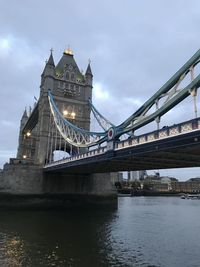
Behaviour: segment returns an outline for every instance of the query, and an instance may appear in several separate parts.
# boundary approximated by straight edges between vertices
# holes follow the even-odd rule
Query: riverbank
[[[162,192],[146,190],[137,190],[129,189],[125,188],[127,189],[119,189],[117,190],[118,194],[118,195],[122,195],[125,194],[123,195],[138,196],[167,196],[171,197],[172,196],[176,196],[180,197],[183,193],[171,192]]]

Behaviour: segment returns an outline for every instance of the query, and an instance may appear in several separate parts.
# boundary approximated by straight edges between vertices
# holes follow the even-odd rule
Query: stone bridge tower
[[[34,108],[24,112],[21,120],[17,158],[11,159],[9,164],[5,164],[4,169],[1,175],[2,183],[4,183],[5,191],[17,195],[23,194],[32,196],[40,206],[52,204],[68,206],[73,205],[83,205],[89,203],[95,204],[99,203],[110,203],[115,205],[117,203],[116,190],[111,182],[116,175],[112,173],[74,174],[68,174],[64,172],[54,173],[45,173],[43,167],[48,158],[47,154],[52,155],[52,146],[56,150],[66,150],[66,141],[60,138],[59,148],[57,146],[56,137],[58,133],[53,125],[51,113],[48,98],[48,90],[50,89],[56,103],[61,113],[79,127],[90,130],[90,107],[88,99],[92,97],[92,83],[93,75],[89,63],[84,75],[79,69],[75,61],[71,50],[67,49],[56,66],[54,62],[52,51],[41,76],[40,94],[39,99],[35,104]],[[71,148],[69,144],[68,152]],[[51,144],[49,147],[49,140]]]
[[[92,84],[93,76],[89,62],[85,75],[80,71],[73,56],[71,49],[66,49],[57,65],[55,66],[52,51],[41,76],[40,95],[39,99],[32,112],[28,118],[27,114],[23,114],[21,122],[18,151],[17,158],[21,159],[25,158],[36,164],[43,165],[45,162],[47,153],[49,129],[51,127],[50,122],[50,111],[48,99],[48,90],[50,89],[55,99],[57,105],[61,113],[69,120],[70,120],[79,127],[88,130],[90,129],[90,108],[88,104],[88,99],[92,97]]]

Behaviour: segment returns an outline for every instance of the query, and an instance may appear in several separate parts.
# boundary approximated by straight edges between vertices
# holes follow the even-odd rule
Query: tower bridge
[[[3,176],[7,184],[7,191],[14,193],[37,194],[63,194],[79,198],[85,196],[90,197],[111,198],[115,199],[116,193],[110,181],[111,178],[116,177],[118,171],[135,170],[143,170],[188,167],[200,167],[200,120],[197,116],[197,109],[196,98],[200,82],[199,64],[200,60],[200,51],[199,49],[160,89],[128,118],[121,124],[115,125],[102,115],[95,107],[92,102],[93,75],[89,62],[85,74],[79,70],[71,50],[67,49],[56,66],[54,62],[52,51],[41,76],[40,97],[30,115],[24,112],[21,120],[17,158],[10,160],[10,164],[4,166]],[[191,120],[160,129],[160,121],[163,116],[188,97],[193,98],[194,116]],[[158,127],[152,132],[136,136],[135,131],[154,121]],[[94,132],[90,130],[91,114],[93,115],[102,130]],[[56,150],[67,152],[68,156],[56,161],[54,155]]]

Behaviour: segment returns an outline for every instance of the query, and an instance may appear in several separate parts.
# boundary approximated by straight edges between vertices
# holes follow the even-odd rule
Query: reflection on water
[[[67,266],[83,267],[114,266],[132,267],[137,266],[151,267],[164,266],[169,267],[178,266],[200,266],[199,250],[200,250],[199,238],[200,220],[200,200],[182,200],[178,198],[169,198],[139,197],[137,198],[120,198],[118,210],[109,210],[105,209],[95,210],[49,211],[0,211],[0,266],[3,267],[39,267],[54,266],[58,267]]]
[[[2,258],[6,259],[5,260],[5,263],[9,266],[21,266],[24,256],[24,245],[22,240],[20,240],[20,238],[16,236],[8,237],[5,234],[4,237],[2,239],[1,254]]]
[[[105,211],[85,210],[76,210],[69,212],[60,211],[58,212],[47,211],[31,212],[24,211],[12,212],[0,212],[0,231],[1,232],[0,239],[1,245],[0,254],[1,266],[67,266],[108,266],[104,254],[104,248],[99,247],[99,242],[101,243],[106,238],[104,235],[106,231],[104,228],[107,224],[109,225],[115,216],[116,211],[113,212],[109,210]]]

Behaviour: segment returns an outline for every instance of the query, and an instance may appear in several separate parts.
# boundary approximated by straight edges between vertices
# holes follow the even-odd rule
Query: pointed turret
[[[28,120],[28,116],[26,108],[25,109],[21,118],[20,127],[20,129],[21,131]]]
[[[26,107],[23,113],[22,118],[26,117],[27,118],[28,117]]]
[[[23,121],[27,121],[28,117],[26,107],[25,109],[21,119],[21,123]]]
[[[21,118],[20,124],[20,128],[18,142],[18,147],[17,158],[22,158],[23,152],[23,141],[24,139],[22,131],[25,125],[28,120],[28,116],[27,114],[26,107]]]
[[[43,71],[42,76],[49,75],[54,75],[54,72],[55,66],[52,51],[53,53],[53,49],[49,50],[51,51],[50,54],[49,58],[50,59],[46,60],[45,64],[46,63]]]
[[[90,63],[89,61],[88,65],[85,75],[86,76],[87,75],[91,75],[93,77],[92,71],[91,68]]]
[[[47,59],[45,62],[46,63],[42,74],[43,75],[47,72],[48,72],[49,69],[54,69],[55,67],[53,56],[53,49],[49,50],[51,51],[48,61]]]
[[[92,86],[93,75],[92,72],[90,64],[90,59],[89,61],[85,75],[86,84],[89,84],[87,85]]]
[[[51,48],[51,51],[49,59],[46,64],[46,65],[50,65],[54,67],[55,67],[54,61],[52,53],[53,50]]]

